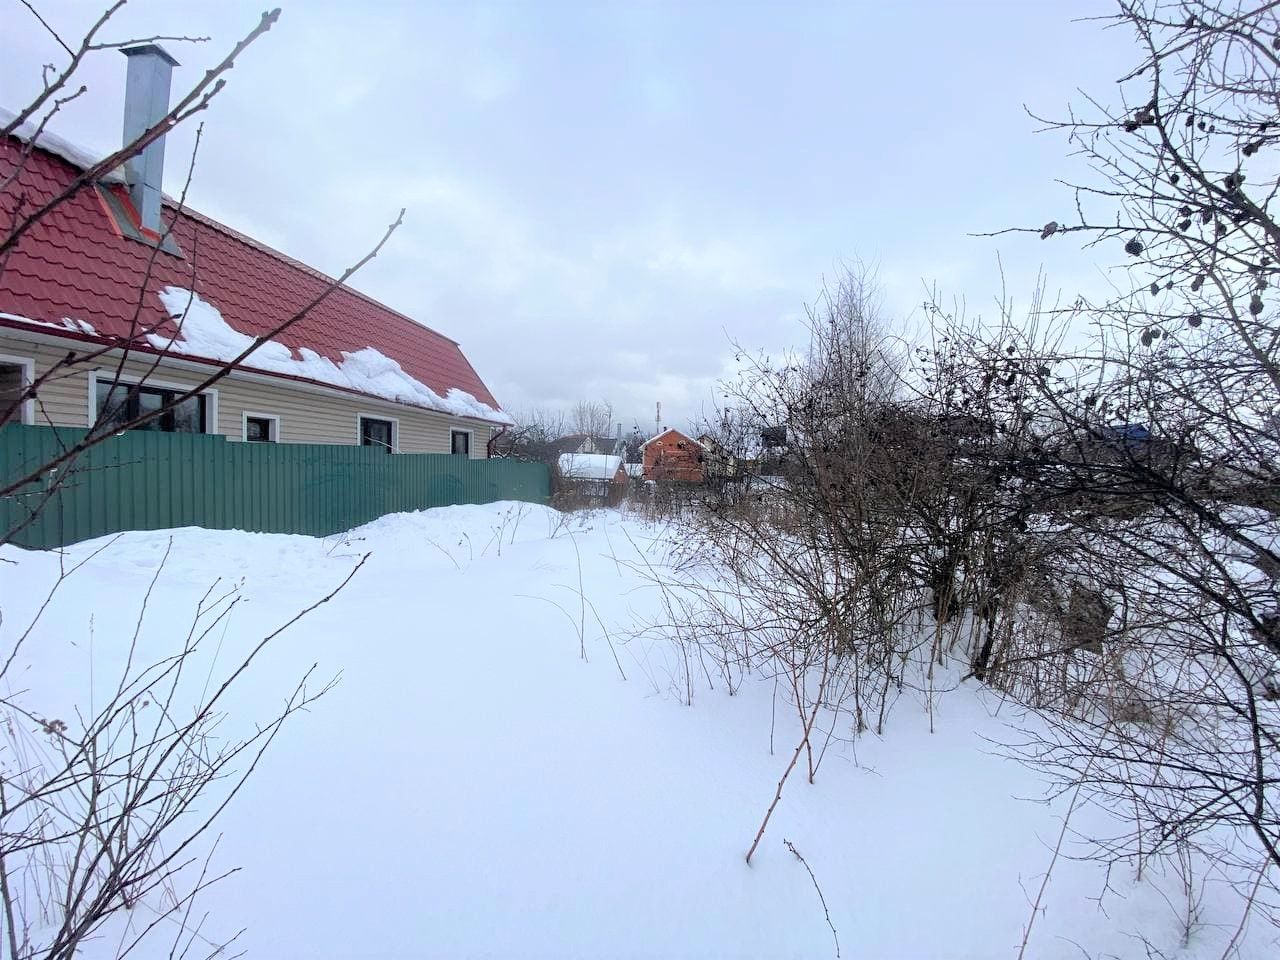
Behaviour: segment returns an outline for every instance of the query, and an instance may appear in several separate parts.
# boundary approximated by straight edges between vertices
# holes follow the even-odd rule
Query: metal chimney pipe
[[[126,48],[121,51],[128,57],[123,130],[123,145],[130,144],[161,121],[168,114],[172,69],[179,63],[157,44],[150,43]],[[132,201],[144,229],[159,233],[161,228],[160,215],[161,210],[165,139],[162,135],[125,163],[125,174]]]

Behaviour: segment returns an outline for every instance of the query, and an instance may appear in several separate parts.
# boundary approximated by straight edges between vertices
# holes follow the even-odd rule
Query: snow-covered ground
[[[235,947],[265,958],[518,957],[1016,957],[1067,806],[1040,803],[1045,784],[992,745],[1031,721],[970,683],[937,698],[933,734],[923,707],[906,697],[898,703],[885,735],[832,746],[813,785],[793,776],[751,867],[743,859],[795,744],[798,726],[766,680],[748,683],[735,697],[704,688],[687,707],[677,692],[675,657],[659,642],[626,639],[630,626],[655,608],[654,592],[631,566],[638,547],[660,560],[662,532],[606,511],[563,520],[547,508],[507,503],[391,516],[329,540],[191,529],[131,534],[70,548],[65,564],[94,556],[59,586],[7,680],[38,716],[66,718],[113,682],[148,587],[167,551],[140,634],[142,656],[172,653],[211,583],[240,583],[244,599],[207,647],[221,665],[342,581],[365,552],[372,556],[344,591],[274,642],[230,703],[226,733],[272,714],[313,662],[321,678],[342,674],[336,688],[285,728],[262,766],[224,816],[214,866],[244,868],[205,893],[203,935],[215,940],[247,927]],[[1183,882],[1171,872],[1135,881],[1128,870],[1079,861],[1070,834],[1045,892],[1026,957],[1146,956],[1140,935],[1170,956],[1219,957],[1240,922],[1240,902],[1203,864],[1195,880],[1196,917],[1188,932]],[[7,653],[57,580],[58,556],[7,548],[0,555],[0,648]],[[1275,956],[1275,933],[1258,920],[1240,942],[1242,957]],[[1108,814],[1088,807],[1073,815],[1072,828],[1102,833]],[[91,943],[84,956],[110,956],[115,940]],[[805,866],[783,844],[789,840],[813,872],[831,919]],[[37,728],[21,733],[31,745],[43,742]]]

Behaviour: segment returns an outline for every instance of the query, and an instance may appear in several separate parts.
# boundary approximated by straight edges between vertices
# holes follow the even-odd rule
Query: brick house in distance
[[[21,237],[0,270],[0,415],[24,424],[85,428],[127,423],[189,391],[255,341],[318,299],[333,281],[310,267],[168,198],[161,193],[162,137],[122,168],[81,187]],[[442,453],[477,459],[489,456],[490,437],[512,423],[455,341],[347,286],[340,286],[299,321],[262,345],[225,378],[144,425],[146,430],[215,434],[240,442],[366,445],[394,453]],[[30,209],[58,196],[98,161],[70,143],[24,124],[0,140],[0,184]],[[124,140],[128,143],[167,113],[172,57],[153,44],[129,48]],[[37,396],[15,405],[18,395],[39,380]],[[13,116],[0,111],[0,128]]]
[[[642,446],[643,475],[646,480],[689,483],[701,483],[705,476],[705,452],[702,444],[678,430],[668,428],[645,442]]]

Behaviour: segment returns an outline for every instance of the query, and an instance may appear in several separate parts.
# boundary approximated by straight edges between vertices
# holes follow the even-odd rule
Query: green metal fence
[[[244,443],[217,436],[134,431],[113,437],[79,455],[74,462],[0,500],[0,535],[12,531],[9,542],[32,548],[51,548],[125,530],[188,526],[324,536],[340,532],[388,513],[455,504],[484,503],[507,499],[546,503],[550,495],[550,473],[544,465],[502,460],[475,460],[443,454],[389,454],[373,448],[347,445]],[[6,486],[75,444],[88,431],[12,424],[0,428],[0,477]]]

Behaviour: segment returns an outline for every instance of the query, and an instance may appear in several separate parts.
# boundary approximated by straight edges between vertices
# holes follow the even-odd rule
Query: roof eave
[[[669,433],[675,433],[679,434],[697,446],[705,448],[705,446],[698,440],[683,433],[675,428],[667,428],[645,441],[641,445],[641,450],[645,449],[651,443]]]
[[[179,354],[157,349],[147,344],[121,344],[118,339],[80,333],[75,331],[55,332],[53,327],[34,326],[0,315],[0,328],[20,331],[37,342],[59,345],[70,343],[91,344],[105,347],[112,351],[135,353],[158,357],[175,365],[214,370],[227,366],[225,362],[189,354]],[[473,420],[500,426],[510,426],[506,421],[479,416],[467,417],[436,409],[286,373],[258,369],[245,366],[232,367],[228,375],[238,378],[270,383],[283,381],[303,385],[315,391],[369,399],[392,404],[409,409],[420,410],[459,420]]]

